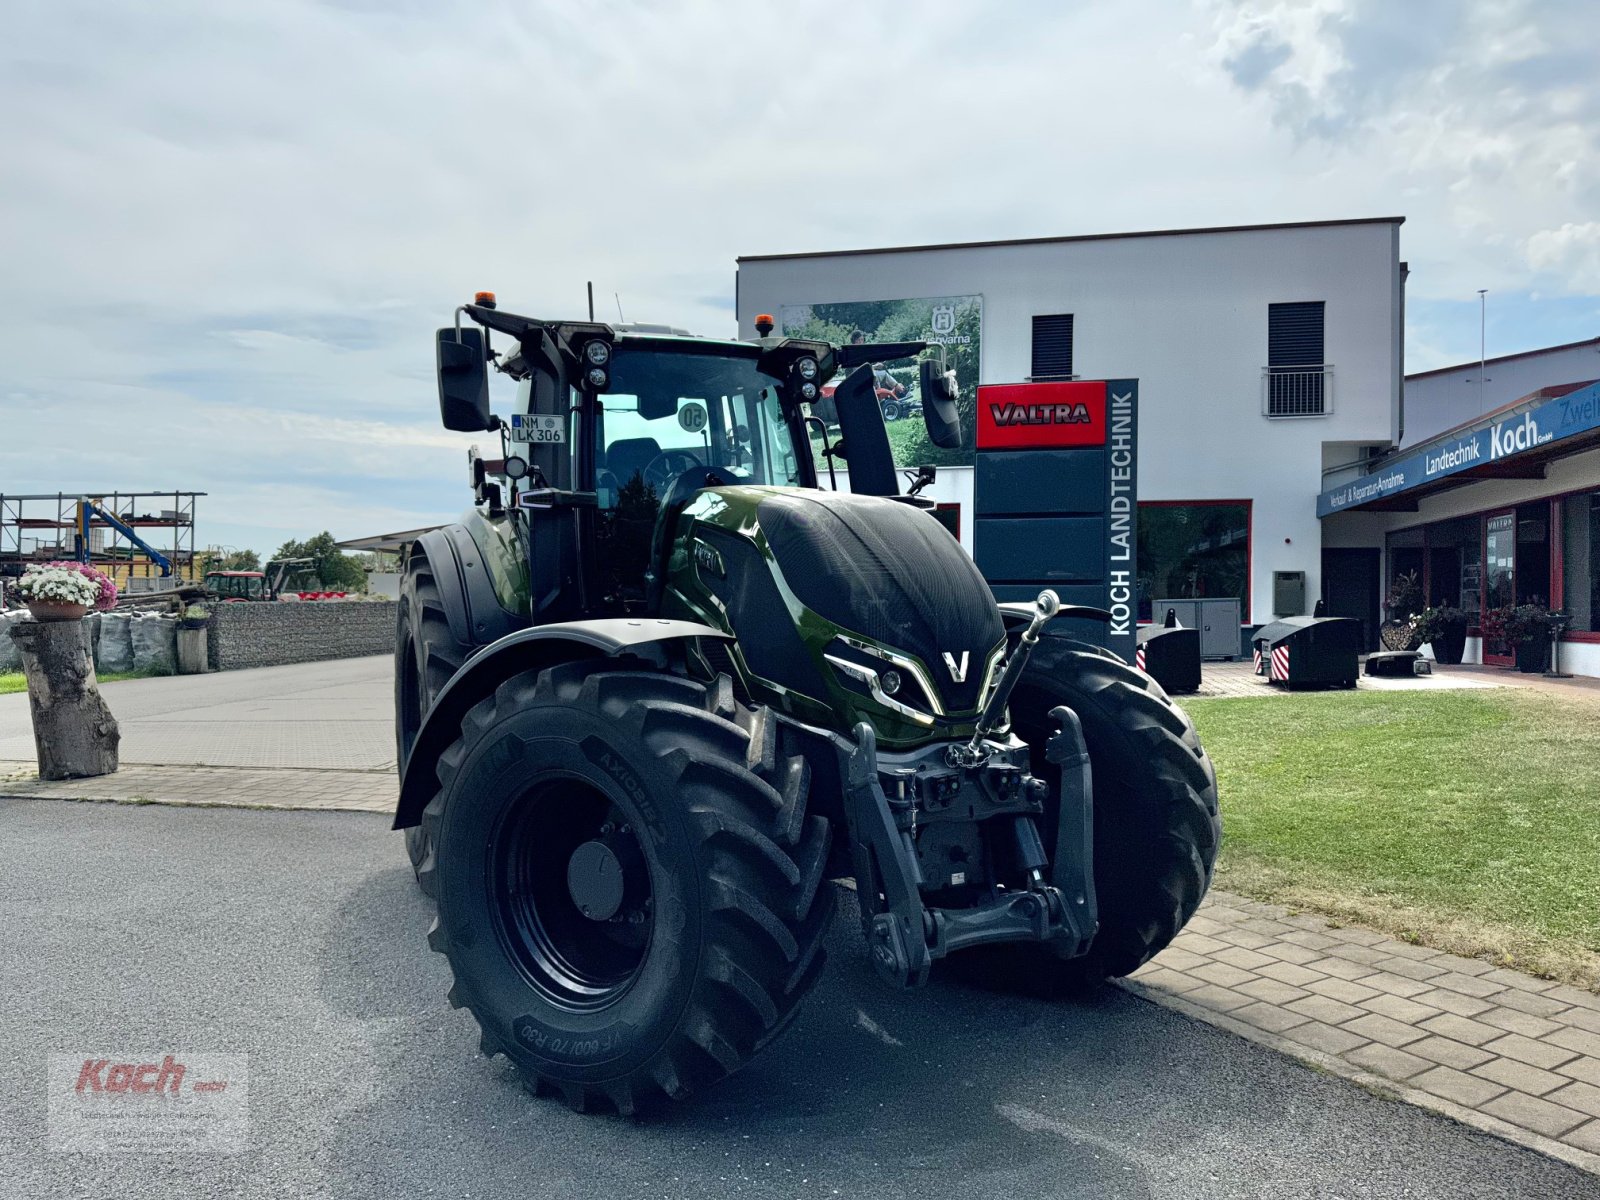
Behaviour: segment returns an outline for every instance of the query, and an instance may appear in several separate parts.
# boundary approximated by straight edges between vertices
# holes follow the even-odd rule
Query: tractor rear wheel
[[[395,669],[397,770],[402,770],[428,709],[474,648],[458,642],[450,627],[432,567],[424,552],[417,548],[409,557],[399,593]],[[425,818],[422,824],[405,829],[405,845],[419,885],[430,897],[432,893],[430,850],[436,831]]]
[[[1169,943],[1195,911],[1207,889],[1222,835],[1214,770],[1189,719],[1156,682],[1103,649],[1048,636],[1038,644],[1009,704],[1014,730],[1032,749],[1032,771],[1053,788],[1041,831],[1047,847],[1054,845],[1058,769],[1044,759],[1045,744],[1055,729],[1047,714],[1057,705],[1068,705],[1080,718],[1093,769],[1094,873],[1101,927],[1086,956],[1061,960],[1043,946],[1017,943],[984,947],[955,957],[951,964],[970,981],[1007,989],[1049,994],[1087,990],[1105,979],[1130,974]]]
[[[467,713],[459,739],[440,756],[438,793],[429,805],[439,831],[432,858],[438,910],[429,945],[447,956],[454,975],[451,1002],[469,1008],[480,1024],[484,1054],[505,1053],[533,1092],[559,1092],[575,1109],[604,1108],[624,1112],[690,1094],[733,1072],[788,1025],[821,970],[834,890],[823,881],[830,839],[827,819],[807,813],[810,772],[804,758],[783,756],[768,710],[739,706],[725,677],[714,686],[609,661],[572,663],[515,676]]]

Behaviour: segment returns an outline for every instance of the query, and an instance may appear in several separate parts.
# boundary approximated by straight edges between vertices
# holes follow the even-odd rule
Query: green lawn
[[[1421,942],[1594,986],[1600,982],[1600,703],[1581,697],[1567,699],[1507,689],[1478,691],[1317,693],[1272,698],[1195,700],[1186,704],[1216,765],[1226,833],[1216,883],[1227,890],[1329,914]]]
[[[19,672],[14,673],[0,673],[0,695],[25,691],[26,687],[25,676]],[[101,684],[135,678],[148,677],[146,672],[129,672],[127,673],[111,673],[98,675],[97,680]]]

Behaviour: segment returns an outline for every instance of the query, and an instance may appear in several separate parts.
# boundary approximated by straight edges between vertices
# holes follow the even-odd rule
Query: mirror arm
[[[834,459],[834,453],[829,441],[826,424],[820,417],[812,416],[806,416],[803,421],[808,428],[814,424],[820,433],[823,446],[823,455],[826,459],[831,488],[838,491]]]

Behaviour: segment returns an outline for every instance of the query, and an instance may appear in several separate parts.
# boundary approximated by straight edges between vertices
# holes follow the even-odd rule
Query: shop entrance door
[[[1517,519],[1515,509],[1488,514],[1486,519],[1484,601],[1484,611],[1516,604],[1516,557]],[[1484,642],[1484,659],[1487,664],[1510,666],[1514,660],[1514,649],[1499,639],[1491,641],[1486,634]]]

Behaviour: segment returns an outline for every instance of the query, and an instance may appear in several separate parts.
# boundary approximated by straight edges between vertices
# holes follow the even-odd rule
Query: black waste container
[[[1200,630],[1178,627],[1174,621],[1172,625],[1149,625],[1138,629],[1135,666],[1150,675],[1170,694],[1190,693],[1199,689],[1201,682]]]
[[[1298,616],[1280,619],[1259,629],[1253,639],[1256,673],[1289,688],[1300,686],[1355,686],[1359,671],[1358,658],[1362,645],[1361,621],[1350,618],[1331,618]]]

